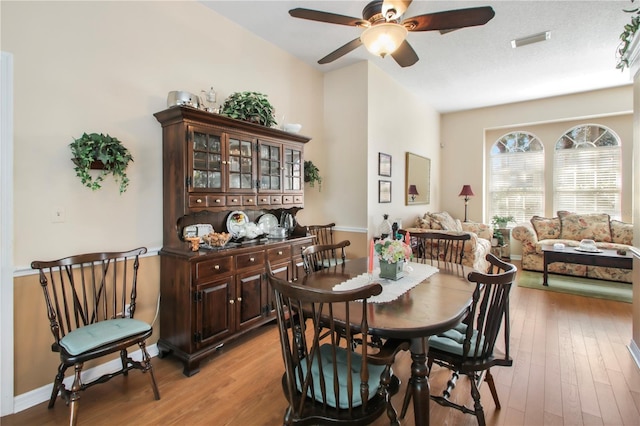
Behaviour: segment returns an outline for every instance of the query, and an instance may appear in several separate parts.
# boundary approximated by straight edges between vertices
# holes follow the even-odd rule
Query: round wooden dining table
[[[465,318],[476,285],[467,280],[467,276],[473,269],[462,265],[441,262],[435,265],[439,271],[427,278],[393,301],[381,303],[369,303],[368,316],[369,334],[383,338],[404,338],[411,339],[411,355],[412,361],[411,370],[412,396],[414,407],[415,425],[429,425],[429,412],[430,394],[427,363],[428,337],[445,331],[454,327]],[[349,259],[343,264],[306,275],[301,284],[315,288],[332,289],[336,285],[367,272],[368,258]],[[350,314],[350,319],[354,326],[358,326],[359,309],[354,309]]]

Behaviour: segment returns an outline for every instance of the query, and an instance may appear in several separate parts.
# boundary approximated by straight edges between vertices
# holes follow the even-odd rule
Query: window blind
[[[489,176],[489,216],[513,216],[516,222],[528,221],[534,215],[543,215],[544,211],[544,151],[527,151],[523,152],[505,152],[492,155],[490,159]]]
[[[564,210],[581,213],[606,213],[615,219],[620,219],[621,203],[621,153],[620,146],[594,146],[571,149],[559,149],[555,151],[554,162],[554,210]]]

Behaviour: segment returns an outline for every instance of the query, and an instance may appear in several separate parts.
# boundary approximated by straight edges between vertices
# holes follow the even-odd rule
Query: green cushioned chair
[[[399,380],[393,374],[391,367],[398,352],[409,349],[409,340],[388,339],[380,349],[373,350],[369,344],[367,298],[382,292],[381,284],[373,284],[354,290],[336,292],[329,290],[314,289],[285,281],[274,276],[268,263],[270,285],[274,292],[274,300],[280,337],[280,344],[285,370],[282,379],[283,392],[289,403],[284,415],[283,425],[308,424],[336,424],[361,425],[371,423],[386,412],[391,424],[398,425],[397,414],[391,403],[391,396],[399,390]],[[347,341],[352,341],[352,333],[362,336],[363,344],[339,346],[336,336],[344,332]],[[343,325],[351,323],[345,312],[350,312],[359,319],[356,331]]]
[[[441,396],[432,395],[431,399],[441,405],[457,409],[465,413],[475,415],[480,426],[485,426],[484,410],[481,405],[479,387],[484,380],[488,383],[496,408],[501,408],[490,368],[494,366],[511,366],[513,362],[509,354],[509,293],[517,272],[516,267],[499,259],[489,253],[486,258],[490,265],[489,273],[471,272],[467,279],[476,284],[468,314],[463,323],[438,335],[429,338],[428,367],[430,372],[434,364],[444,367],[452,371],[452,376]],[[469,408],[463,404],[454,403],[449,398],[455,387],[457,379],[461,374],[469,377],[471,385],[471,395],[474,402],[473,408]],[[501,353],[495,348],[503,321],[505,325],[503,333],[504,343]],[[404,417],[412,392],[406,392],[400,418]]]
[[[60,361],[48,407],[54,406],[58,393],[70,407],[70,425],[76,425],[78,417],[80,392],[95,384],[102,383],[120,374],[127,375],[130,369],[138,369],[149,374],[155,399],[160,397],[145,341],[152,333],[152,327],[148,323],[133,318],[136,309],[137,279],[140,255],[146,253],[146,248],[142,247],[131,251],[83,254],[52,261],[33,261],[30,267],[39,270],[39,278],[43,291],[50,326],[54,339],[51,349],[60,354]],[[116,372],[107,374],[84,384],[81,375],[84,362],[105,356],[113,353],[119,353],[122,368]],[[66,370],[72,365],[75,371],[71,389],[67,389],[63,381]],[[138,345],[141,351],[141,361],[134,360],[127,354],[128,347]]]

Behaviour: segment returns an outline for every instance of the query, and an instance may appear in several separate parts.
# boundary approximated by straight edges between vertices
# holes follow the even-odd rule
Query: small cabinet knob
[[[254,201],[252,199],[248,199],[247,201],[248,203],[252,203]]]
[[[252,257],[248,260],[251,262],[255,262],[255,258]]]
[[[230,304],[234,304],[236,302],[232,299],[230,299],[229,302]]]
[[[242,301],[242,297],[238,297],[237,299],[240,303]]]
[[[278,255],[282,255],[284,253],[282,251],[278,251]]]
[[[196,200],[196,203],[202,203],[203,201],[203,200],[199,198],[199,199]]]
[[[222,201],[220,199],[216,199],[215,202],[215,203],[219,203]]]
[[[220,265],[216,264],[213,268],[214,270],[218,270],[220,269]]]

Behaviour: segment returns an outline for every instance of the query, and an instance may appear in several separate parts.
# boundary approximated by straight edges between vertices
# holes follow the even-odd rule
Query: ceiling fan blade
[[[484,25],[495,16],[494,10],[489,6],[481,7],[453,10],[415,16],[404,20],[402,24],[410,31],[450,30],[474,26]]]
[[[316,21],[351,26],[369,26],[370,23],[361,19],[342,15],[302,8],[296,8],[288,11],[292,17]]]
[[[390,19],[397,19],[404,14],[409,6],[412,2],[412,0],[383,0],[382,11],[383,16],[387,17],[388,11],[392,9],[395,10],[395,14]]]
[[[416,53],[409,43],[405,40],[391,55],[398,64],[402,67],[407,67],[412,65],[416,63],[419,59]]]
[[[319,64],[326,64],[332,62],[337,59],[352,51],[362,45],[360,38],[356,38],[332,52],[318,61]]]

